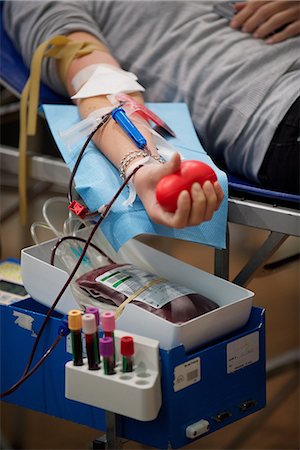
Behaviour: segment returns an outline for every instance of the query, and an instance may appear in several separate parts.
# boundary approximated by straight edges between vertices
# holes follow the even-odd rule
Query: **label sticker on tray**
[[[258,361],[259,359],[259,332],[257,331],[227,344],[227,373],[231,373],[243,368]]]
[[[200,381],[201,377],[200,368],[200,358],[198,357],[193,359],[175,367],[174,374],[173,387],[174,385],[174,391],[177,392]]]

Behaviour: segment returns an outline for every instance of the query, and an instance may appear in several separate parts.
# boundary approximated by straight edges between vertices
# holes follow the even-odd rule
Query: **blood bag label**
[[[258,361],[259,359],[259,332],[255,332],[234,341],[230,342],[227,346],[227,373],[231,373],[243,368]]]
[[[137,300],[147,304],[155,308],[161,308],[168,303],[179,297],[193,293],[194,291],[171,282],[160,278],[157,276],[130,265],[123,265],[125,266],[117,267],[104,273],[96,278],[96,281],[128,297],[132,296],[136,293],[138,293],[134,300]]]
[[[200,381],[201,377],[200,370],[200,358],[198,357],[193,359],[175,367],[174,374],[173,386],[175,392],[179,391],[183,389]]]

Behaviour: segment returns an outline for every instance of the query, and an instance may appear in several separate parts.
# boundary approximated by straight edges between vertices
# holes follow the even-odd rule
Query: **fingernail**
[[[201,189],[201,187],[199,183],[194,183],[192,186],[193,190],[195,193],[199,193]]]
[[[265,41],[267,45],[268,44],[273,44],[273,42],[274,42],[272,38],[270,38]]]
[[[235,20],[233,20],[230,22],[230,26],[233,28],[238,28],[238,26],[239,26],[237,21]]]
[[[204,188],[206,192],[211,192],[213,188],[211,183],[210,181],[206,181],[203,185],[203,189]]]

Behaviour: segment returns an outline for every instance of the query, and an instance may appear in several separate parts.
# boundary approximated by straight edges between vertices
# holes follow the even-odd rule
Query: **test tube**
[[[114,343],[112,337],[104,337],[100,338],[100,353],[102,357],[103,366],[104,374],[107,375],[111,375],[115,373],[114,368]]]
[[[84,314],[82,317],[82,328],[85,335],[86,348],[88,361],[88,366],[89,370],[99,370],[99,363],[100,361],[98,355],[100,351],[97,351],[98,343],[98,333],[96,323],[96,319],[94,314]]]
[[[90,314],[94,314],[96,319],[96,324],[97,328],[99,327],[100,323],[100,316],[99,309],[95,307],[91,306],[90,306],[86,308],[85,313]]]
[[[102,328],[104,333],[104,337],[110,337],[113,339],[114,351],[114,366],[115,364],[115,341],[114,337],[115,323],[115,313],[112,311],[106,311],[102,313],[101,318]]]
[[[100,316],[99,309],[95,307],[91,306],[89,307],[87,307],[85,311],[86,314],[94,314],[96,320],[97,334],[97,344],[96,348],[97,348],[98,360],[100,363],[100,357],[99,346],[98,341],[99,343],[99,332],[98,332],[100,324]]]
[[[124,336],[121,338],[120,351],[120,352],[122,356],[122,371],[125,372],[132,372],[133,370],[133,362],[134,348],[134,344],[132,336]]]
[[[81,332],[82,324],[82,312],[79,310],[70,310],[68,314],[68,326],[71,332],[72,354],[73,359],[73,363],[75,366],[79,366],[83,365],[82,344]]]

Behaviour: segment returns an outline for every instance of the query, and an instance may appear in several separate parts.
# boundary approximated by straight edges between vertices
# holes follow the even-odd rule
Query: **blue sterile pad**
[[[141,234],[158,235],[191,241],[219,248],[225,248],[225,240],[227,216],[228,194],[228,187],[226,174],[218,169],[204,150],[199,141],[193,126],[186,104],[182,103],[149,103],[148,107],[165,121],[175,132],[177,137],[168,139],[186,160],[194,159],[204,162],[212,166],[216,173],[225,195],[224,199],[219,209],[210,221],[194,227],[187,227],[183,229],[175,229],[153,223],[149,218],[140,200],[137,198],[132,206],[127,207],[122,204],[128,197],[128,188],[124,190],[101,225],[101,230],[116,252],[129,239]],[[84,154],[75,177],[76,190],[91,211],[97,210],[100,206],[109,202],[120,186],[121,182],[118,171],[96,147],[93,143],[90,143]],[[60,136],[60,132],[65,131],[80,120],[77,107],[72,105],[44,105],[43,109],[50,128],[59,149],[68,167],[72,170],[85,139],[68,148]]]

